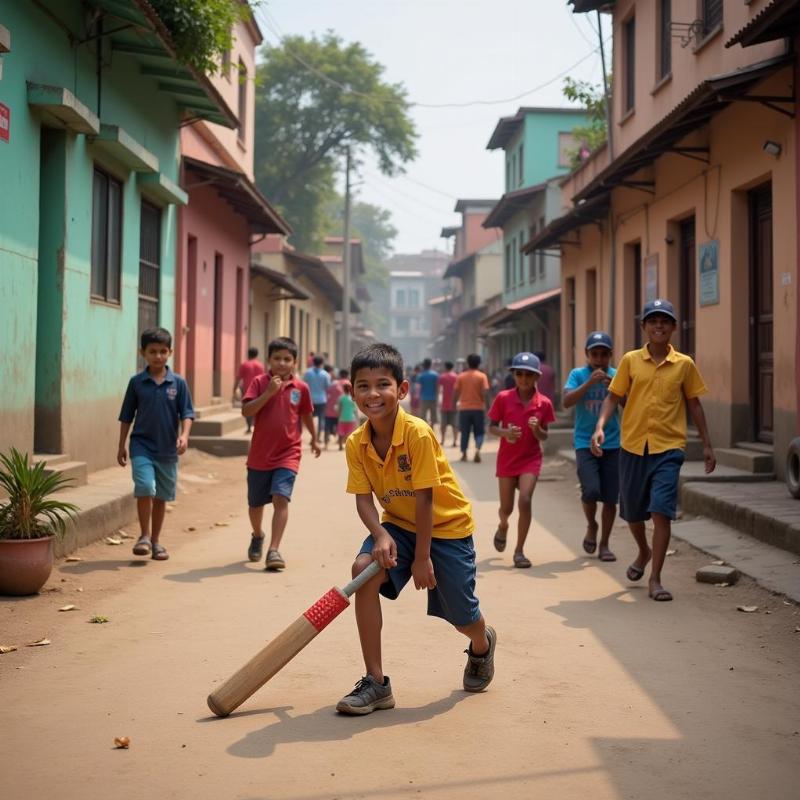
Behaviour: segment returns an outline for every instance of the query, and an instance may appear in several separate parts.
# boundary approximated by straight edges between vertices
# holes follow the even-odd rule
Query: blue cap
[[[514,356],[511,364],[509,370],[527,370],[541,375],[540,361],[538,357],[532,353],[528,352],[521,352]]]
[[[660,313],[665,315],[677,322],[677,318],[674,311],[674,308],[671,302],[665,299],[655,299],[646,303],[642,309],[641,318],[642,322],[650,316]]]
[[[595,331],[590,333],[586,340],[585,351],[597,347],[603,347],[613,351],[613,345],[611,337],[609,334],[603,331]]]

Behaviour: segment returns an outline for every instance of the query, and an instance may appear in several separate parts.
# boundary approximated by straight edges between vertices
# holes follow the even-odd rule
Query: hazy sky
[[[398,232],[395,252],[414,252],[429,248],[446,249],[439,234],[442,227],[460,222],[453,210],[457,198],[499,198],[503,189],[502,151],[488,152],[486,145],[499,117],[514,115],[520,106],[564,106],[563,73],[600,83],[602,72],[597,46],[596,15],[572,15],[565,0],[295,0],[269,0],[263,3],[257,15],[266,41],[277,44],[279,35],[322,33],[332,28],[345,42],[360,41],[384,68],[387,81],[405,84],[410,100],[423,104],[457,104],[475,101],[503,101],[462,107],[430,108],[416,106],[411,109],[419,133],[418,156],[402,177],[387,179],[367,160],[358,178],[357,198],[389,209]],[[605,37],[610,35],[609,17],[603,19]]]

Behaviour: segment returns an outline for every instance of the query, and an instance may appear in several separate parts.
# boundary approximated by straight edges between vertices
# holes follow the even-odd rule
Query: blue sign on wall
[[[719,304],[719,279],[718,262],[719,240],[711,240],[699,245],[698,256],[699,282],[699,302],[700,306]]]

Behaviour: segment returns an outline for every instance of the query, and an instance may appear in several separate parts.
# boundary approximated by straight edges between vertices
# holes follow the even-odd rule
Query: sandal
[[[653,591],[649,591],[649,597],[655,601],[663,602],[666,601],[672,601],[673,599],[672,593],[662,587],[661,587]]]
[[[169,559],[169,555],[165,547],[159,543],[152,543],[152,554],[151,558],[154,560],[165,561]]]
[[[645,572],[645,569],[635,564],[631,564],[627,569],[626,574],[627,580],[634,582],[640,580],[643,576]]]
[[[280,570],[284,569],[286,565],[280,553],[277,549],[269,549],[267,555],[265,569],[268,570]]]
[[[501,537],[501,528],[498,528],[494,536],[493,543],[495,548],[499,553],[505,551],[507,539],[505,535]]]
[[[615,555],[611,550],[606,547],[601,547],[598,557],[600,561],[605,562],[615,562],[617,559]]]
[[[590,555],[595,553],[597,547],[597,543],[596,538],[592,539],[585,537],[582,543],[582,546],[585,552]]]
[[[530,568],[532,565],[531,561],[522,553],[515,553],[513,559],[514,567],[519,568]]]
[[[152,553],[152,547],[151,540],[147,537],[141,536],[133,546],[133,552],[135,555],[148,556]]]

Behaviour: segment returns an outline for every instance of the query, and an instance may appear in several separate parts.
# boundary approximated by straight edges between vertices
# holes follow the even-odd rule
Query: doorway
[[[213,396],[220,397],[222,393],[221,367],[222,357],[222,331],[224,263],[222,254],[215,252],[214,267],[214,295],[213,318],[212,390]]]
[[[749,258],[750,279],[750,394],[753,411],[753,432],[756,440],[771,443],[774,437],[773,416],[773,381],[774,369],[773,346],[773,269],[772,246],[772,201],[771,182],[749,192],[750,244]]]
[[[186,314],[186,349],[184,369],[185,377],[190,390],[193,394],[196,392],[195,381],[196,335],[197,299],[197,240],[195,236],[189,235],[187,239],[186,301],[187,305]]]
[[[695,338],[696,316],[696,244],[695,217],[693,216],[680,222],[679,232],[680,240],[679,262],[681,335],[680,341],[681,351],[695,360],[696,342]]]

